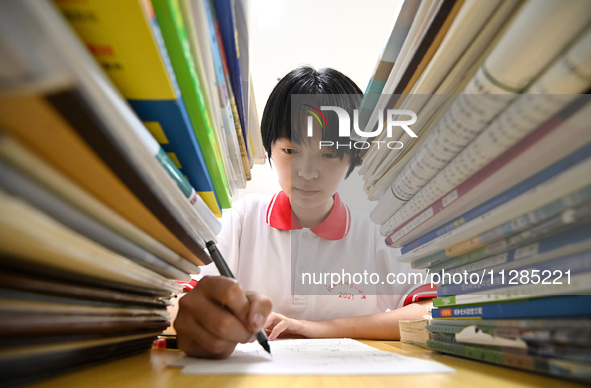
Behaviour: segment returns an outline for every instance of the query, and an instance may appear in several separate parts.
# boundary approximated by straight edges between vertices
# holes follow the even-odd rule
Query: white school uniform
[[[370,220],[369,215],[351,211],[340,199],[338,193],[334,195],[334,205],[327,218],[315,228],[302,228],[293,214],[287,195],[282,191],[272,197],[260,194],[247,195],[235,203],[232,208],[224,211],[218,247],[235,276],[246,290],[253,290],[266,295],[272,299],[274,311],[291,318],[317,321],[379,313],[398,308],[424,297],[435,297],[435,292],[429,285],[411,284],[380,285],[388,273],[399,274],[398,280],[402,281],[405,274],[422,271],[412,269],[408,263],[398,263],[399,250],[387,247],[377,225]],[[219,275],[214,264],[203,267],[202,275]],[[379,274],[380,280],[377,285],[370,284],[376,281],[376,276],[370,277],[373,272]],[[335,273],[341,276],[341,282],[337,282]],[[322,284],[308,284],[321,281]],[[368,275],[362,277],[364,270]]]

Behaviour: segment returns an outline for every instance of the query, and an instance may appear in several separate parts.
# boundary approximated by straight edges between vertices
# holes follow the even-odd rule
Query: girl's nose
[[[313,179],[318,178],[319,174],[318,169],[316,165],[313,160],[307,159],[308,160],[303,160],[296,166],[296,171],[298,176],[306,180],[310,180]]]

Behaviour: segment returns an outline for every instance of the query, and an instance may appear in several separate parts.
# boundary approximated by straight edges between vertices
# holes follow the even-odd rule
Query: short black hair
[[[309,140],[304,134],[303,116],[296,112],[292,112],[292,95],[315,95],[326,105],[340,106],[350,113],[350,117],[353,118],[353,110],[358,108],[363,94],[360,88],[348,77],[335,69],[327,68],[316,70],[308,66],[302,66],[291,71],[280,80],[271,93],[264,110],[261,123],[261,131],[264,148],[271,159],[271,147],[274,142],[285,137],[298,144]],[[336,145],[339,139],[338,134],[338,117],[335,112],[325,111],[327,126],[323,126],[322,140],[330,140]],[[358,150],[353,147],[340,147],[334,150],[341,159],[347,154],[350,156],[349,168],[346,174],[347,178],[355,167],[361,164]],[[337,102],[335,96],[331,99],[331,95],[339,95]]]

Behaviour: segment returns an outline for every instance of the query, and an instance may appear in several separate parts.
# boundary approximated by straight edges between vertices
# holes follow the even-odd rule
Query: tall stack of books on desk
[[[427,347],[443,352],[568,379],[591,381],[591,102],[587,93],[591,86],[591,3],[584,1],[408,1],[404,3],[369,86],[366,95],[359,113],[366,131],[374,131],[382,109],[407,109],[417,114],[416,122],[409,126],[417,137],[402,128],[394,128],[390,138],[384,129],[377,141],[398,141],[396,150],[373,146],[364,155],[363,175],[369,199],[379,201],[371,214],[390,247],[401,248],[400,260],[427,272],[429,280],[439,283]]]
[[[195,76],[191,81],[183,80],[173,58],[174,33],[182,34],[177,1],[153,1],[164,39],[163,43],[150,2],[128,0],[115,2],[90,1],[80,2],[23,1],[0,3],[0,316],[0,379],[3,385],[15,385],[81,367],[149,350],[154,340],[170,324],[167,307],[182,287],[175,281],[185,281],[211,259],[205,252],[205,242],[214,240],[220,226],[217,217],[235,188],[244,186],[252,163],[261,159],[261,143],[251,135],[259,131],[248,124],[259,121],[250,114],[255,111],[248,73],[239,78],[240,92],[228,85],[234,80],[221,58],[247,68],[247,61],[220,51],[222,35],[213,51],[214,31],[223,31],[213,21],[228,11],[237,28],[245,28],[244,15],[236,11],[239,2],[220,1],[215,3],[184,1],[183,7],[202,7],[187,15],[187,24],[199,16],[210,23],[195,22],[186,31],[194,45],[184,46],[186,55],[200,49],[199,66],[187,59],[185,76]],[[195,96],[189,97],[182,91],[190,81]],[[85,24],[89,30],[113,35],[85,36]],[[69,24],[79,27],[85,46]],[[189,107],[188,100],[201,104],[196,110]],[[125,35],[138,39],[136,43],[125,40]],[[238,109],[231,102],[240,100]]]

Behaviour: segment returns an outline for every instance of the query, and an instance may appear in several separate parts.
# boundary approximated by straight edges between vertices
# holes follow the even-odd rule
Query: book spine
[[[590,281],[591,279],[591,273],[589,272],[573,275],[572,269],[548,270],[541,270],[536,269],[524,270],[528,272],[515,272],[515,277],[527,274],[527,276],[532,275],[532,282],[537,282],[543,279],[541,283],[492,288],[488,289],[482,288],[480,291],[466,294],[440,297],[433,299],[433,306],[441,308],[451,306],[459,306],[488,303],[499,303],[528,298],[536,298],[563,295],[579,295],[591,291]],[[496,280],[501,281],[501,276]],[[508,271],[510,275],[514,271]]]
[[[571,275],[591,270],[591,252],[582,253],[559,258],[554,260],[538,263],[532,266],[518,267],[511,271],[517,271],[515,272],[534,270],[538,272],[547,271],[554,271],[558,270],[562,272],[570,271]],[[501,275],[501,270],[494,271],[488,271],[484,270],[483,282],[476,284],[469,283],[455,284],[444,284],[439,286],[437,292],[438,297],[441,297],[474,293],[481,290],[490,290],[505,287],[510,284],[504,281],[504,275]],[[572,240],[583,240],[588,239],[581,232],[577,239]],[[589,234],[591,230],[588,225],[584,231]]]
[[[444,225],[408,244],[401,249],[401,253],[405,253],[454,229],[466,223],[504,203],[520,195],[528,190],[560,173],[587,158],[591,155],[591,143],[589,143],[542,171],[530,177],[488,201],[461,215],[453,219]],[[461,197],[461,192],[465,190],[458,187],[458,191],[457,195]],[[453,190],[448,196],[455,196]],[[441,203],[446,196],[437,202]],[[528,138],[523,141],[529,140],[529,136]],[[427,208],[426,212],[430,211]]]
[[[376,106],[379,97],[385,85],[404,42],[409,32],[413,21],[420,4],[420,0],[412,0],[404,2],[395,20],[388,39],[383,48],[363,97],[359,111],[359,127],[364,129],[372,113]]]
[[[581,220],[591,215],[591,205],[587,204],[579,208],[573,209],[568,209],[561,214],[546,222],[533,228],[516,235],[491,244],[485,247],[451,259],[429,266],[430,271],[434,272],[438,272],[444,269],[448,270],[452,268],[463,266],[497,255],[507,252],[511,252],[519,247],[529,243],[547,239],[548,235],[555,234],[564,230],[580,226]]]
[[[203,89],[198,77],[182,19],[180,15],[180,8],[177,0],[153,0],[152,2],[161,31],[185,102],[188,114],[192,124],[214,186],[215,192],[222,208],[227,208],[231,206],[229,195],[228,180],[223,166],[222,159],[210,118],[206,107]]]
[[[212,126],[216,142],[219,146],[224,170],[227,174],[227,181],[231,195],[235,194],[237,189],[246,187],[246,179],[239,155],[238,145],[234,133],[228,126],[229,121],[225,115],[226,111],[222,109],[220,87],[216,73],[216,66],[214,61],[209,32],[209,24],[206,18],[202,2],[193,2],[189,0],[178,0],[181,8],[181,13],[190,47],[200,84],[204,86],[203,94],[209,116],[212,120]]]
[[[564,172],[517,197],[505,203],[467,223],[399,257],[399,261],[413,261],[451,246],[477,234],[490,230],[491,226],[504,223],[512,219],[515,214],[524,214],[568,194],[585,187],[590,183],[588,174],[582,172],[590,167],[591,160],[586,160]]]
[[[504,168],[525,151],[531,152],[545,136],[559,129],[563,125],[549,126],[541,127],[509,149],[458,186],[424,210],[410,219],[388,236],[386,241],[388,245],[393,246],[402,245],[398,241],[415,229],[431,219],[452,204],[459,202],[469,193],[487,179]],[[420,245],[421,241],[429,241],[429,238],[434,238],[467,222],[481,214],[518,195],[544,180],[556,174],[570,165],[570,159],[566,157],[564,162],[557,161],[553,167],[549,167],[527,179],[489,200],[418,239],[404,246],[405,251]]]
[[[21,173],[4,161],[0,161],[0,185],[4,190],[29,202],[64,225],[103,246],[146,267],[163,276],[173,279],[185,280],[190,279],[188,274],[167,263],[119,234],[108,227],[95,220],[30,178]]]
[[[44,186],[77,208],[136,244],[143,247],[148,251],[174,265],[188,273],[199,273],[199,267],[170,249],[164,245],[84,190],[70,178],[64,175],[41,158],[31,152],[29,148],[8,134],[2,134],[0,138],[0,157]]]
[[[405,166],[392,185],[391,190],[399,202],[387,210],[392,216],[401,208],[451,160],[490,123],[492,119],[508,105],[525,86],[517,87],[516,82],[499,83],[495,78],[497,76],[494,65],[492,71],[487,67],[488,60],[467,86],[429,136],[428,140]],[[513,24],[520,29],[520,38],[539,40],[539,30],[543,28],[548,9],[544,12],[529,10],[520,13]],[[515,40],[513,32],[508,30],[490,55],[492,63],[511,63],[529,55],[526,51],[512,52],[510,42]],[[559,52],[562,45],[555,47],[540,58],[542,65],[538,62],[529,69],[521,69],[524,74],[510,74],[517,79],[533,79]],[[575,36],[564,34],[565,45]],[[546,3],[544,7],[556,9],[556,6]],[[509,51],[514,55],[509,58]]]
[[[564,121],[564,117],[570,116],[587,99],[581,98],[576,100],[576,95],[526,95],[521,96],[493,121],[490,126],[475,139],[446,166],[433,177],[400,211],[381,227],[381,232],[385,235],[416,215],[441,198],[443,203],[448,204],[458,199],[453,190],[535,130],[541,125],[550,127],[543,130],[547,132],[560,125]],[[565,112],[561,113],[564,108]]]
[[[530,318],[563,317],[591,316],[591,311],[589,308],[591,301],[591,296],[585,295],[574,295],[572,296],[562,296],[538,298],[527,300],[516,301],[456,307],[436,308],[432,309],[432,316],[436,319],[515,319]]]
[[[213,0],[213,3],[217,17],[219,30],[220,32],[227,62],[233,92],[235,99],[240,126],[244,139],[248,138],[247,131],[247,124],[245,120],[246,117],[240,65],[240,49],[238,44],[233,3],[231,0]]]
[[[452,268],[445,271],[452,276],[456,273],[471,272],[479,271],[487,268],[495,270],[500,269],[513,269],[521,265],[534,264],[557,258],[575,254],[591,249],[591,239],[584,235],[578,234],[576,230],[547,238],[541,241],[531,243],[509,251],[473,262],[462,266]]]
[[[246,146],[239,121],[237,109],[234,102],[233,107],[230,96],[231,90],[229,90],[230,82],[223,46],[219,34],[219,27],[216,21],[214,12],[209,0],[205,0],[203,4],[207,21],[209,33],[209,38],[211,42],[211,48],[214,60],[217,81],[219,86],[221,105],[224,112],[224,117],[227,122],[228,127],[233,132],[233,136],[237,138],[241,160],[241,165],[247,180],[251,180],[251,174],[247,155]]]
[[[229,100],[230,108],[232,112],[232,116],[234,121],[234,125],[240,148],[241,155],[244,165],[250,167],[249,151],[249,147],[245,140],[245,130],[242,125],[236,101],[235,93],[232,89],[232,81],[230,77],[230,71],[228,66],[228,62],[220,29],[219,22],[215,16],[215,15],[210,4],[210,9],[212,12],[212,17],[214,21],[215,32],[223,70],[224,72],[226,88]]]
[[[118,255],[61,224],[24,201],[0,190],[0,210],[4,216],[0,218],[0,232],[4,239],[0,249],[3,254],[18,257],[22,260],[33,265],[50,266],[58,270],[83,276],[87,276],[93,279],[107,279],[114,283],[139,287],[152,290],[162,290],[172,292],[180,292],[180,287],[170,280],[122,256]]]
[[[506,337],[508,332],[515,336],[518,333],[527,333],[531,331],[550,331],[559,328],[566,331],[583,332],[589,332],[591,329],[591,320],[588,318],[571,319],[555,318],[548,319],[502,319],[498,320],[488,319],[483,320],[479,319],[472,320],[466,319],[457,320],[439,319],[431,319],[428,326],[433,324],[434,328],[432,331],[436,331],[449,332],[443,328],[455,327],[459,331],[468,326],[475,326],[488,334],[503,333]]]
[[[444,333],[453,334],[461,332],[466,326],[457,326],[445,325],[429,324],[425,326],[426,330],[432,333]]]
[[[576,191],[538,208],[519,217],[513,219],[485,232],[466,240],[451,246],[445,249],[445,254],[449,257],[455,257],[475,250],[498,240],[504,237],[509,236],[530,228],[558,215],[562,212],[573,207],[583,204],[591,199],[591,185]]]

